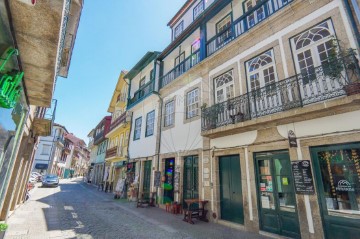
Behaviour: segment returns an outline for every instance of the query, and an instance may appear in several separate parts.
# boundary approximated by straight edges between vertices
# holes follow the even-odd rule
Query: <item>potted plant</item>
[[[344,61],[348,77],[348,81],[346,85],[344,87],[345,91],[348,96],[360,93],[360,73],[359,62],[356,56],[356,53],[354,49],[349,49],[348,51],[349,53],[347,57]]]
[[[0,239],[4,238],[5,234],[6,229],[7,231],[8,225],[6,223],[2,222],[0,222]]]

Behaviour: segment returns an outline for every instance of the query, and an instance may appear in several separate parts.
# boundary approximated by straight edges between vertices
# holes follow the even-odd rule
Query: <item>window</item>
[[[230,27],[231,23],[231,14],[228,14],[226,17],[219,21],[216,25],[216,29],[217,33],[220,33],[224,31]]]
[[[154,131],[154,125],[155,115],[155,111],[152,111],[147,114],[146,125],[146,130],[145,135],[146,137],[149,136],[153,135]]]
[[[42,150],[41,154],[44,155],[50,155],[51,145],[46,145],[44,144],[42,148]]]
[[[275,68],[275,63],[272,50],[270,50],[252,59],[246,63],[247,70],[248,82],[250,87],[250,91],[254,91],[259,89],[259,88],[267,86],[272,84],[276,81],[277,81],[276,77]],[[266,89],[270,91],[270,88]]]
[[[140,117],[135,120],[134,136],[134,140],[140,139],[141,131],[141,129],[142,117]]]
[[[187,93],[187,97],[186,102],[187,103],[186,110],[186,117],[189,118],[187,119],[192,118],[198,115],[199,101],[199,89],[197,88]]]
[[[233,74],[233,70],[231,70],[219,76],[214,79],[215,87],[215,99],[216,103],[220,103],[225,101],[234,97],[234,85]]]
[[[304,85],[308,84],[316,79],[316,72],[315,68],[323,65],[327,66],[330,53],[336,51],[337,47],[333,40],[334,32],[330,19],[319,24],[308,30],[300,34],[292,39],[292,44],[294,51],[294,57],[297,71],[302,75],[302,81]]]
[[[183,62],[185,59],[185,52],[182,52],[180,55],[175,58],[174,62],[174,66],[176,66]]]
[[[257,24],[259,22],[265,19],[265,4],[247,16],[247,18],[248,28],[250,28]],[[249,0],[244,3],[244,8],[245,12],[249,12],[250,11],[258,4],[263,0]]]
[[[174,109],[174,100],[171,101],[165,104],[165,120],[164,118],[165,122],[164,123],[165,127],[170,126],[174,124],[174,116],[175,118],[174,112],[175,114]]]
[[[139,84],[139,88],[141,88],[144,84],[145,86],[145,77],[144,77],[140,80]]]
[[[195,20],[204,10],[204,2],[203,0],[199,2],[198,5],[195,6],[193,10],[193,19]]]
[[[154,72],[153,68],[150,72],[150,80],[152,80],[156,77],[152,74],[154,74]]]
[[[192,43],[191,48],[191,52],[193,53],[199,50],[200,48],[200,39],[199,38],[197,39]]]
[[[182,33],[183,29],[183,21],[181,21],[175,28],[174,34],[174,38],[176,38]]]

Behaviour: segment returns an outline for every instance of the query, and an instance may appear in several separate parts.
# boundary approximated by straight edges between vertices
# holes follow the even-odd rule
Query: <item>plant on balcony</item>
[[[351,48],[345,50],[341,50],[340,42],[334,37],[331,43],[332,44],[330,52],[327,61],[322,63],[322,67],[324,76],[328,78],[341,84],[343,83],[338,79],[345,78],[345,82],[344,89],[348,95],[360,93],[360,86],[359,75],[360,77],[359,64],[358,59],[357,59],[355,50]]]
[[[201,105],[203,119],[205,124],[204,125],[207,130],[213,129],[216,128],[217,121],[219,113],[222,112],[223,112],[224,108],[223,104],[216,104],[210,107],[206,108],[206,104],[205,103],[202,107]]]

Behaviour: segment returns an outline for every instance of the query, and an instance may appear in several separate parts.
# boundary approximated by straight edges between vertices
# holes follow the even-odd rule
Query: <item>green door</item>
[[[150,161],[144,161],[144,175],[143,186],[143,190],[144,198],[150,198],[150,187],[151,169],[152,161],[148,160]]]
[[[344,238],[351,239],[360,238],[360,149],[360,143],[327,146],[311,148],[311,155],[314,171],[316,178],[316,183],[321,210],[323,222],[325,237],[330,239],[337,238]]]
[[[244,222],[243,208],[242,189],[241,184],[240,161],[239,155],[235,155],[231,156],[223,156],[219,158],[219,165],[220,187],[220,197],[221,217],[222,219],[233,222],[243,224]]]
[[[281,235],[296,238],[300,238],[300,232],[293,181],[293,180],[289,155],[287,151],[275,152],[271,152],[255,153],[255,161],[257,180],[257,187],[260,224],[261,231],[262,230]]]
[[[185,200],[186,199],[199,198],[198,185],[198,156],[188,156],[184,158],[184,168],[183,189],[183,199]],[[185,202],[183,202],[184,207],[186,208],[186,206]]]

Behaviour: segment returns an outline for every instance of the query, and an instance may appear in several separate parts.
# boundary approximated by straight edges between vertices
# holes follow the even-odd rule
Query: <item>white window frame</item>
[[[43,144],[42,149],[41,155],[50,155],[51,149],[51,145],[45,144]]]
[[[150,111],[152,112],[147,113],[146,122],[146,128],[145,137],[152,136],[154,133],[155,117],[155,110]]]
[[[186,100],[186,118],[189,119],[198,116],[199,104],[199,88],[195,88],[187,93]]]
[[[134,126],[134,136],[133,140],[137,140],[141,138],[141,131],[142,117],[139,117],[135,119]]]
[[[193,9],[193,20],[195,20],[204,10],[205,9],[204,0],[201,0]]]
[[[220,103],[232,98],[235,96],[235,83],[233,75],[233,69],[230,70],[214,78],[215,98],[215,103]],[[233,78],[232,79],[231,81],[223,84],[224,85],[218,86],[217,87],[217,82],[221,80],[227,80],[225,79],[229,77]],[[222,91],[223,91],[223,95],[222,99],[219,99],[219,92]]]
[[[183,32],[184,28],[184,21],[182,20],[174,29],[174,39],[176,38]]]
[[[174,125],[175,113],[175,102],[173,99],[165,104],[165,111],[164,122],[164,126],[167,127]]]

